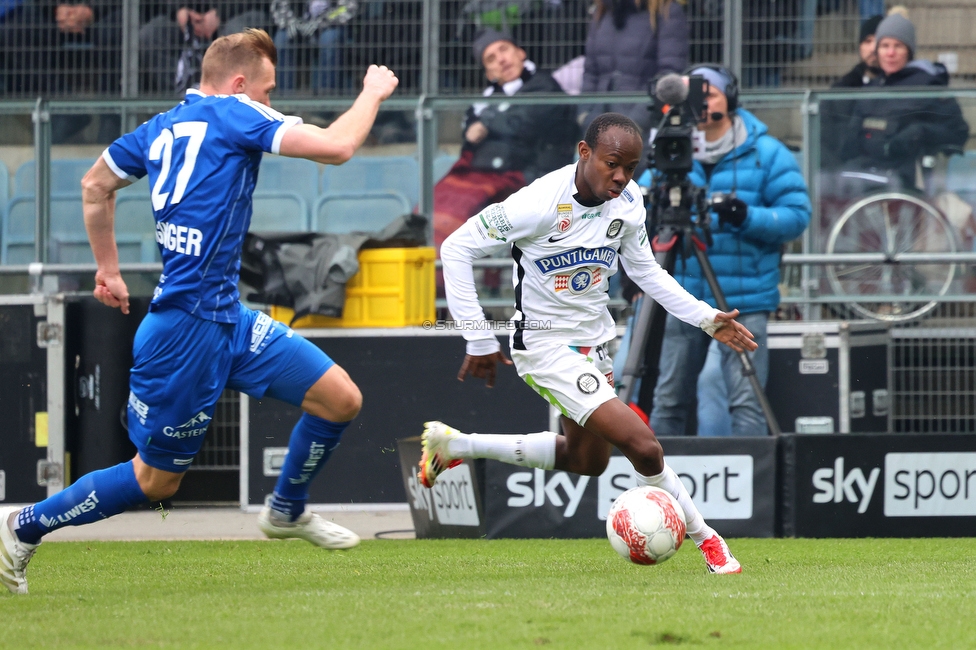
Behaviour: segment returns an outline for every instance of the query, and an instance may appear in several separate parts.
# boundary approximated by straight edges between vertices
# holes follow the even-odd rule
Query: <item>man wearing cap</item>
[[[876,38],[875,34],[878,26],[885,17],[881,15],[874,15],[861,23],[859,38],[859,55],[860,61],[846,74],[832,84],[830,88],[861,88],[867,85],[881,74],[878,62],[876,48]]]
[[[916,161],[922,156],[963,147],[968,137],[969,129],[955,98],[930,98],[878,99],[867,97],[856,102],[846,130],[841,156],[847,168],[891,170],[902,187],[912,188],[916,187]],[[883,73],[868,86],[889,88],[914,87],[948,87],[949,78],[946,68],[940,63],[914,58],[916,47],[915,28],[909,19],[899,13],[893,13],[879,23],[876,32],[878,66]]]
[[[463,141],[460,158],[434,189],[434,226],[435,244],[438,249],[447,236],[488,205],[501,201],[536,178],[572,161],[578,130],[573,105],[518,105],[478,103],[468,109],[462,127]],[[565,94],[550,73],[539,71],[509,34],[487,28],[476,37],[472,49],[474,58],[483,65],[489,85],[482,93],[486,98],[500,93],[508,96],[534,92]]]
[[[840,152],[847,133],[846,126],[853,112],[854,100],[841,100],[825,99],[820,103],[821,125],[821,169],[835,169],[840,163]],[[859,89],[867,86],[882,74],[877,62],[876,42],[875,31],[885,16],[875,14],[861,23],[859,39],[859,63],[843,76],[832,84],[830,88],[849,89]]]
[[[692,66],[687,74],[705,77],[710,86],[707,98],[707,120],[697,126],[705,135],[705,147],[696,153],[689,181],[704,190],[711,207],[712,244],[707,249],[708,258],[730,307],[741,312],[740,321],[754,334],[758,349],[748,354],[763,386],[768,373],[767,320],[779,305],[780,257],[783,245],[801,235],[808,225],[811,211],[807,187],[793,154],[779,140],[768,134],[768,127],[750,112],[738,106],[738,84],[734,74],[719,65]],[[706,361],[710,338],[669,315],[667,319],[650,419],[651,428],[660,436],[684,436],[694,408],[698,377]],[[767,435],[767,426],[760,404],[735,352],[726,355],[723,349],[721,363],[724,380],[717,393],[725,396],[724,409],[731,418],[731,427],[722,427],[736,436]],[[714,306],[716,301],[694,256],[677,262],[672,275],[692,295]],[[717,435],[718,427],[699,426],[700,435]],[[651,178],[645,174],[639,184],[648,185]]]

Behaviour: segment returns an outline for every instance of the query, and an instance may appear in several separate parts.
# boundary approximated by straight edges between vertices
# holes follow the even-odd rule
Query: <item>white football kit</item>
[[[581,425],[599,405],[615,397],[604,344],[616,337],[615,323],[607,308],[609,277],[617,272],[619,256],[629,276],[643,291],[679,319],[696,326],[710,326],[719,311],[694,298],[655,261],[645,226],[645,211],[637,183],[631,181],[619,197],[590,208],[576,201],[576,162],[546,175],[501,202],[487,207],[447,238],[441,250],[446,296],[453,319],[461,322],[468,355],[489,355],[501,349],[491,329],[469,325],[485,323],[484,313],[478,301],[471,262],[508,247],[512,251],[516,310],[512,318],[511,352],[519,375],[540,394]]]

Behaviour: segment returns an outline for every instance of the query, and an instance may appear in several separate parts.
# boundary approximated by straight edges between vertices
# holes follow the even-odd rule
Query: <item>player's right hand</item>
[[[465,377],[469,374],[477,378],[485,378],[487,388],[493,387],[496,374],[496,363],[501,363],[505,365],[512,365],[513,362],[505,356],[502,352],[499,351],[492,354],[480,356],[466,355],[458,376],[458,381],[464,381]]]
[[[399,81],[395,74],[385,66],[370,65],[364,78],[363,88],[364,92],[370,92],[376,94],[381,101],[390,97],[397,86]]]
[[[120,308],[123,314],[129,314],[129,295],[127,287],[120,274],[111,274],[98,270],[95,276],[96,286],[93,292],[94,297],[100,302],[108,306],[115,308]]]
[[[730,312],[720,312],[715,316],[714,321],[718,326],[712,335],[715,339],[731,348],[736,352],[745,352],[757,350],[758,345],[754,340],[754,335],[743,325],[734,319],[740,314],[737,309]]]

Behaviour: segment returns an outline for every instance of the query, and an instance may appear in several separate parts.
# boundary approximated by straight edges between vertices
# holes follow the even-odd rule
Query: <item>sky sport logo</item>
[[[461,464],[441,474],[433,488],[429,489],[423,487],[418,481],[415,473],[411,474],[408,480],[413,509],[417,511],[426,511],[432,521],[435,517],[440,525],[470,526],[479,527],[480,521],[474,491],[474,485],[469,464]]]
[[[929,453],[889,453],[885,455],[885,477],[884,514],[888,517],[976,516],[976,453],[948,452]]]

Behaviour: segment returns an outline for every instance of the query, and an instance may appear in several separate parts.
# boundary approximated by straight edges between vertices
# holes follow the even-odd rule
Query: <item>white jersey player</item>
[[[742,570],[722,538],[705,523],[680,479],[666,464],[660,443],[644,422],[615,395],[607,343],[615,337],[615,324],[607,309],[607,282],[621,262],[639,287],[678,318],[701,328],[736,351],[756,349],[750,332],[734,320],[738,312],[723,313],[692,297],[655,261],[645,227],[645,211],[632,177],[641,155],[642,139],[639,127],[625,116],[608,112],[594,120],[579,147],[579,162],[548,174],[497,205],[487,207],[446,240],[441,251],[448,306],[455,321],[484,323],[474,284],[471,261],[510,246],[514,260],[515,308],[511,341],[512,357],[519,375],[544,398],[560,410],[564,434],[549,432],[516,435],[464,434],[440,422],[429,422],[424,432],[419,477],[424,486],[432,486],[440,473],[468,458],[490,458],[518,465],[596,476],[605,470],[614,445],[633,463],[640,483],[660,487],[674,495],[686,513],[688,533],[704,554],[708,569],[715,573],[737,573]],[[471,374],[493,384],[497,362],[509,364],[490,328],[463,327],[467,348],[459,379]]]

